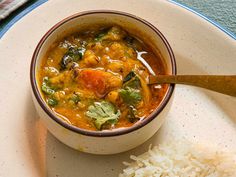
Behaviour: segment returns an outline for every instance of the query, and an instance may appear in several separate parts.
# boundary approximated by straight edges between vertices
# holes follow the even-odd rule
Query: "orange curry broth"
[[[42,90],[43,97],[53,111],[68,123],[83,129],[92,130],[97,130],[94,123],[94,119],[86,115],[89,106],[95,101],[100,101],[104,100],[112,104],[121,113],[116,123],[112,124],[107,123],[103,124],[101,130],[105,129],[109,129],[129,127],[141,121],[157,108],[167,91],[168,85],[153,85],[149,86],[146,84],[148,76],[151,74],[159,75],[160,74],[167,74],[162,60],[160,56],[154,54],[149,46],[144,43],[140,40],[132,37],[124,30],[119,27],[115,26],[108,28],[90,28],[89,30],[67,36],[60,41],[53,44],[44,57],[42,64],[38,73],[39,82]],[[123,80],[132,70],[139,79],[141,86],[139,92],[141,99],[135,104],[131,106],[124,102],[120,94],[120,90],[124,85]],[[130,106],[135,112],[136,121],[130,121],[128,117]],[[73,56],[68,51],[74,48],[79,51],[72,51]],[[61,62],[63,57],[65,62]],[[47,85],[43,88],[43,84]]]

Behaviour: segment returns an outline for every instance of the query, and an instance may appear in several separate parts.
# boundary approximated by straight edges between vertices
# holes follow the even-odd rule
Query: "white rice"
[[[135,161],[131,163],[123,162],[128,167],[123,170],[123,173],[118,176],[121,177],[236,177],[236,154],[232,153],[219,151],[214,148],[210,148],[190,145],[190,143],[185,143],[181,142],[176,144],[164,144],[151,148],[145,153],[139,156],[130,155],[130,158]]]

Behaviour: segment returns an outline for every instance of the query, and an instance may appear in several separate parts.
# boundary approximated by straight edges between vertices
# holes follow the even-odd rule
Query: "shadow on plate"
[[[122,153],[111,155],[94,155],[81,152],[75,150],[67,146],[60,142],[52,135],[48,133],[46,141],[46,158],[47,176],[64,176],[71,177],[78,176],[91,177],[118,176],[119,172],[120,174],[125,166],[121,163],[124,161],[130,161],[129,157],[131,154],[138,155],[143,153],[148,150],[149,144],[157,144],[158,139],[158,135],[157,133],[150,139],[146,142],[140,146],[132,150]]]
[[[38,175],[36,176],[44,176],[45,172],[45,140],[47,135],[47,131],[45,127],[43,126],[41,121],[40,121],[36,111],[32,100],[31,91],[29,90],[27,95],[26,98],[26,113],[24,119],[25,117],[25,128],[27,132],[26,134],[26,138],[28,141],[28,148],[30,152],[31,157],[26,157],[24,158],[29,158],[30,166],[36,171]]]

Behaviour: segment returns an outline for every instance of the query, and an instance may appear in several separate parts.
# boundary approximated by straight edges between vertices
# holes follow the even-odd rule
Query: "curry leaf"
[[[120,116],[120,110],[117,110],[114,105],[109,102],[105,101],[101,101],[103,102],[94,102],[92,106],[91,104],[88,108],[88,112],[87,110],[86,115],[94,120],[94,123],[97,129],[100,130],[101,130],[103,124],[104,125],[106,123],[113,124],[117,123],[118,119]]]
[[[126,76],[123,80],[123,84],[124,83],[130,80],[137,75],[132,71],[127,75]]]

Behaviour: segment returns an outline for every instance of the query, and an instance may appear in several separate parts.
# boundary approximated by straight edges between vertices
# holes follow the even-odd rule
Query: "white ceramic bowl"
[[[174,90],[174,85],[170,85],[164,98],[158,108],[143,121],[131,127],[122,129],[107,131],[90,131],[73,126],[68,124],[58,117],[48,106],[42,97],[39,84],[37,78],[37,73],[43,57],[49,48],[56,40],[61,38],[74,31],[79,31],[94,24],[117,24],[125,29],[134,36],[138,35],[139,38],[152,46],[155,52],[162,56],[166,65],[168,74],[176,75],[176,67],[174,55],[168,42],[159,30],[147,21],[133,15],[117,11],[100,10],[102,11],[89,11],[76,14],[65,19],[53,26],[42,38],[36,48],[32,58],[30,76],[34,102],[38,113],[50,132],[58,139],[65,144],[73,148],[84,152],[96,154],[111,154],[118,153],[129,150],[141,144],[151,137],[160,127],[163,123],[166,114],[171,103],[170,99]]]

